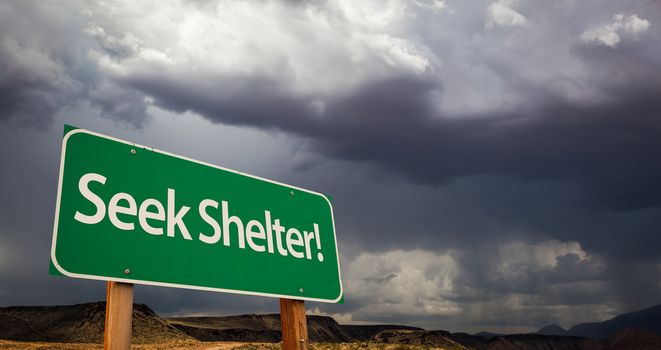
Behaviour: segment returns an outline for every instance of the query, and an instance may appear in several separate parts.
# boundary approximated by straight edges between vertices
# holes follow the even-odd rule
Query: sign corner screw
[[[136,150],[135,149],[131,149],[130,153],[134,155],[136,154]]]
[[[299,291],[300,293],[304,293],[304,289],[302,288],[300,288]]]
[[[295,194],[295,193],[292,189],[292,191],[290,191],[290,193],[293,197]]]
[[[130,269],[127,268],[124,270],[124,274],[128,275],[128,273],[129,275],[131,271],[130,270]]]

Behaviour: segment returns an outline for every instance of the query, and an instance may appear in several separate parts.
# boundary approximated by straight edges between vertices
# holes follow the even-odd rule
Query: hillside
[[[384,330],[371,339],[377,343],[399,344],[414,345],[428,347],[441,348],[451,350],[464,350],[473,349],[463,345],[452,339],[452,334],[445,331],[404,330]]]
[[[608,350],[661,350],[661,336],[656,333],[649,331],[634,330],[628,329],[619,332],[611,336],[608,340]]]
[[[331,317],[309,315],[308,320],[309,339],[323,349],[343,349],[350,344],[363,344],[367,348],[435,348],[462,350],[538,349],[559,350],[661,350],[661,336],[652,330],[638,329],[618,329],[629,325],[658,329],[659,324],[652,321],[658,318],[659,306],[623,315],[604,322],[578,325],[566,332],[581,330],[598,330],[607,336],[599,339],[551,334],[525,334],[480,336],[463,333],[452,333],[441,330],[427,331],[419,328],[393,325],[340,325]],[[263,343],[277,343],[281,339],[279,314],[214,317],[174,317],[163,319],[145,305],[135,303],[133,314],[133,343],[146,345],[160,343],[180,344],[182,348],[197,349],[197,344],[210,344],[221,341],[229,344],[260,343],[259,348],[269,347]],[[7,341],[42,342],[77,345],[102,342],[105,311],[105,302],[63,306],[9,307],[0,308],[0,339]],[[552,325],[541,328],[539,332],[562,333],[565,329]],[[70,347],[58,345],[62,350]]]
[[[539,329],[535,334],[549,335],[585,337],[600,340],[604,340],[617,333],[629,329],[645,330],[661,335],[661,305],[652,307],[633,312],[623,314],[606,321],[600,322],[584,323],[576,325],[567,330],[557,325],[548,325]]]
[[[62,306],[0,307],[0,339],[26,341],[51,341],[69,343],[102,343],[105,317],[105,302],[90,303]],[[135,304],[133,310],[133,343],[144,343],[167,342],[177,340],[192,340],[192,338],[172,326],[153,312],[150,308],[142,304]]]
[[[653,307],[648,308],[633,312],[623,314],[606,321],[600,322],[579,324],[572,327],[567,331],[567,335],[587,337],[595,339],[605,339],[618,332],[628,329],[646,330],[661,335],[661,304]]]
[[[592,339],[576,337],[558,336],[535,334],[518,334],[512,335],[499,336],[492,338],[475,349],[480,350],[536,350],[540,349],[551,350],[604,350],[606,349],[602,343]]]
[[[277,342],[281,339],[279,314],[269,314],[265,315],[243,315],[219,317],[171,317],[166,319],[174,326],[192,337],[205,341],[244,341]],[[420,328],[395,325],[339,325],[332,317],[308,315],[307,320],[310,340],[316,342],[349,342],[357,340],[368,340],[383,330],[392,329],[402,329],[421,330]]]
[[[555,324],[551,324],[553,325],[548,325],[543,327],[538,330],[535,334],[547,335],[560,336],[564,336],[568,335],[566,330],[560,326]]]
[[[379,333],[385,330],[393,330],[397,329],[402,330],[423,330],[422,328],[409,326],[397,325],[341,325],[341,327],[355,339],[363,341],[371,339]]]

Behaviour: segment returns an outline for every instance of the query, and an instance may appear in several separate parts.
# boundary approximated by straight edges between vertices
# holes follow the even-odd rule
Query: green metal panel
[[[327,197],[318,193],[225,169],[81,129],[67,127],[64,134],[58,194],[51,255],[51,262],[59,273],[73,277],[217,291],[328,302],[338,302],[343,297],[332,208]],[[214,222],[221,235],[215,235]]]

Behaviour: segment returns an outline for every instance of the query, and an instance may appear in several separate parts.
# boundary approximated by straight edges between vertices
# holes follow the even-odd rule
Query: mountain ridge
[[[66,343],[97,343],[102,342],[105,319],[105,301],[70,305],[48,306],[14,306],[0,308],[0,339],[23,341],[54,341]],[[179,340],[183,341],[192,340],[192,338],[169,324],[146,305],[142,304],[133,304],[132,342],[136,343],[151,343],[165,341],[165,342]]]
[[[452,333],[442,330],[431,330],[401,325],[340,325],[330,316],[307,315],[309,337],[312,342],[337,343],[406,344],[416,346],[444,347],[448,349],[497,350],[502,349],[597,350],[650,349],[661,350],[661,336],[658,331],[631,328],[626,326],[642,326],[654,329],[661,323],[661,309],[661,305],[621,315],[600,323],[581,324],[566,330],[557,325],[547,325],[537,332],[562,333],[585,329],[601,331],[599,339],[563,334],[519,334],[501,335],[491,334],[487,337],[462,333]],[[162,318],[144,304],[133,304],[133,343],[191,342],[196,343],[208,341],[263,342],[277,343],[281,338],[279,314],[257,315],[253,314],[217,317],[174,317]],[[55,306],[20,306],[0,308],[0,339],[33,342],[37,341],[71,343],[98,343],[102,341],[105,318],[105,302]]]
[[[541,328],[532,334],[571,336],[583,337],[600,340],[604,340],[619,332],[629,329],[633,329],[653,332],[661,336],[661,304],[657,305],[635,311],[622,314],[601,322],[591,322],[578,324],[573,326],[566,330],[558,325],[548,325]]]

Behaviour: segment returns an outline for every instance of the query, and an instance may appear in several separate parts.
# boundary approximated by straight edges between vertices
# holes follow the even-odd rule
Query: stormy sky
[[[47,275],[63,124],[70,124],[182,155],[331,195],[333,199],[346,303],[342,305],[306,303],[310,313],[334,315],[341,322],[403,323],[453,331],[530,331],[550,322],[568,326],[581,322],[605,320],[618,314],[661,303],[661,4],[655,0],[466,1],[434,0],[222,1],[206,0],[114,1],[1,1],[0,10],[0,306],[77,303],[104,299],[104,283]],[[277,300],[216,293],[138,286],[135,299],[165,315],[228,314],[277,311]]]

